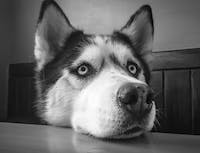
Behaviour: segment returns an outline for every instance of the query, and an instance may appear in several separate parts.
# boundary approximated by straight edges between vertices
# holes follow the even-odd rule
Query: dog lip
[[[151,104],[147,104],[147,109],[146,110],[148,114],[151,110],[153,106],[153,102],[149,103]]]
[[[143,129],[142,128],[137,126],[135,127],[134,127],[125,131],[121,134],[126,135],[127,135],[139,132]]]
[[[135,127],[128,129],[117,134],[111,136],[110,138],[118,139],[125,138],[131,138],[132,136],[132,135],[140,133],[144,131],[144,129],[138,126],[135,126]]]

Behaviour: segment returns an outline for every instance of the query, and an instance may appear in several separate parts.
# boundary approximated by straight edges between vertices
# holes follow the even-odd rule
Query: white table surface
[[[117,141],[105,141],[88,136],[75,133],[72,129],[55,127],[51,126],[38,125],[26,124],[8,123],[0,122],[0,153],[200,153],[200,136],[183,135],[175,134],[153,133],[148,133],[143,136],[133,139]]]

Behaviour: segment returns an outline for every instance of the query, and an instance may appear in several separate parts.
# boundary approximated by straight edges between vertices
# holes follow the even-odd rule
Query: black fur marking
[[[53,0],[44,0],[42,3],[40,10],[39,17],[37,23],[38,25],[42,20],[46,10],[51,6],[55,7],[55,8],[59,13],[60,11],[60,13],[65,19],[69,26],[71,26],[73,29],[73,27],[68,19],[65,15],[65,14],[57,3]]]
[[[122,65],[115,55],[113,54],[111,54],[110,57],[111,61],[116,65],[120,67],[120,68],[124,70],[125,69],[128,75],[132,76],[136,78],[137,78],[139,74],[141,71],[141,69],[137,64],[130,60],[129,59],[125,65]],[[137,70],[136,74],[134,74],[130,73],[128,69],[128,65],[129,65],[132,64],[136,66]]]
[[[132,23],[136,20],[137,16],[143,12],[147,11],[146,12],[148,13],[148,17],[150,20],[150,21],[152,28],[152,34],[154,34],[154,26],[153,19],[152,10],[150,5],[143,5],[142,7],[131,16],[129,20],[124,27],[122,27],[120,31],[122,31],[124,29],[129,28],[127,27],[131,26]]]
[[[129,47],[130,48],[131,48],[133,55],[133,56],[137,58],[144,71],[145,79],[148,84],[149,84],[151,76],[150,74],[150,70],[148,65],[144,59],[136,52],[136,50],[128,36],[127,36],[124,34],[120,32],[114,31],[113,35],[111,36],[111,40],[117,42],[121,43]]]
[[[114,54],[112,54],[109,56],[112,62],[116,65],[123,68],[123,64],[122,66],[120,62]]]
[[[56,51],[54,52],[58,52],[52,61],[51,61],[45,65],[43,69],[39,72],[36,72],[36,80],[38,91],[38,109],[39,114],[42,114],[45,108],[45,104],[44,101],[46,97],[45,97],[49,88],[54,84],[55,84],[57,80],[61,77],[63,69],[68,67],[71,66],[72,62],[80,56],[81,51],[82,45],[86,44],[86,45],[90,43],[89,36],[85,35],[82,31],[76,31],[75,33],[74,31],[68,39],[67,38],[63,47],[59,49],[61,51]]]
[[[69,67],[72,63],[80,54],[80,50],[76,49],[84,46],[79,46],[79,44],[84,43],[89,41],[87,39],[82,32],[78,31],[79,32],[72,33],[71,37],[69,38],[65,44],[66,45],[62,48],[60,53],[56,55],[54,59],[44,67],[45,82],[45,86],[48,86],[43,89],[45,89],[47,88],[56,82],[62,74],[61,73],[61,72],[64,68]]]

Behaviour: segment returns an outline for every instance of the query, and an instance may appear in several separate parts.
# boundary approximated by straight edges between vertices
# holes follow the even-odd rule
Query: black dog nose
[[[119,89],[117,93],[117,100],[122,107],[131,112],[138,112],[142,110],[146,109],[147,106],[145,105],[150,105],[151,100],[152,98],[152,94],[149,93],[149,87],[147,85],[132,83],[127,83],[123,85],[119,88]]]
[[[126,105],[130,104],[133,105],[137,103],[138,99],[138,92],[136,87],[129,83],[130,84],[126,84],[119,88],[121,89],[118,90],[117,97],[119,102]]]

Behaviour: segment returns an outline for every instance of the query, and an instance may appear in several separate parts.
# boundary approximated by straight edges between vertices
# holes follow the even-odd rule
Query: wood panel
[[[32,63],[28,64],[23,63],[21,64],[14,64],[10,65],[9,74],[9,87],[8,106],[8,121],[15,122],[38,123],[38,120],[36,116],[34,104],[35,102],[35,98],[36,94],[34,82],[34,66]]]
[[[15,116],[16,113],[17,115],[17,104],[15,99],[16,95],[16,82],[15,78],[13,78],[9,77],[8,90],[8,113],[7,115],[9,119],[9,116]]]
[[[200,49],[198,48],[196,49],[189,49],[174,51],[154,52],[153,55],[154,59],[152,63],[151,64],[151,68],[152,66],[153,70],[158,70],[175,69],[185,69],[196,68],[200,67]]]
[[[33,77],[34,75],[34,71],[35,63],[18,63],[16,64],[10,64],[9,67],[9,76],[12,77]]]
[[[165,98],[164,96],[165,102],[165,111],[167,119],[166,121],[167,123],[167,132],[180,133],[184,133],[191,134],[192,132],[192,113],[191,100],[190,91],[191,93],[190,84],[190,74],[189,70],[179,70],[173,71],[166,71],[165,74],[165,81],[164,79],[165,85],[165,89],[164,87],[165,93]]]
[[[192,105],[193,115],[192,113],[193,117],[193,133],[196,134],[200,134],[200,69],[195,69],[197,70],[192,70],[191,75],[192,92]]]

